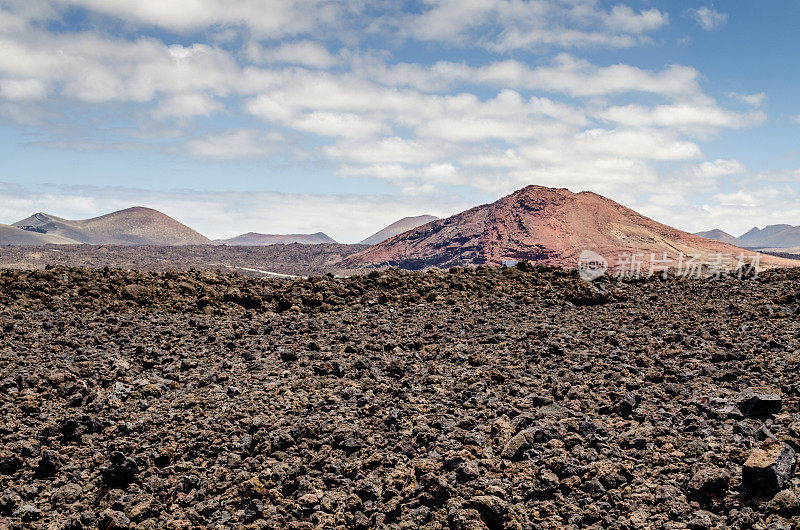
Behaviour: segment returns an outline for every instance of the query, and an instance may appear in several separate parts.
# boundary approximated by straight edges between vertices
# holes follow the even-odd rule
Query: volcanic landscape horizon
[[[2,420],[0,427],[0,522],[11,528],[298,528],[305,526],[361,528],[577,528],[593,525],[612,528],[789,528],[800,507],[794,470],[800,425],[799,270],[778,269],[744,277],[581,280],[576,271],[521,263],[512,267],[457,267],[416,272],[392,269],[345,277],[319,274],[305,279],[253,278],[216,270],[174,270],[165,250],[131,249],[129,256],[158,252],[159,271],[57,265],[0,271],[0,329]],[[85,259],[88,246],[54,255]]]

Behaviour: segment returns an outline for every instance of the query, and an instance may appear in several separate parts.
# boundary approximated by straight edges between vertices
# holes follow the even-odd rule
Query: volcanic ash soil
[[[800,479],[794,475],[800,432],[799,271],[773,271],[756,279],[608,281],[584,284],[572,272],[523,266],[509,269],[457,269],[420,273],[389,271],[350,278],[316,277],[305,280],[260,280],[209,272],[142,273],[114,270],[53,268],[38,271],[0,270],[0,528],[531,528],[792,528],[800,524]]]

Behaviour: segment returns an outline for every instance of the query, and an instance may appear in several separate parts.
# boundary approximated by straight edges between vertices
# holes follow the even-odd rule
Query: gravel
[[[800,525],[800,481],[794,474],[800,427],[800,321],[797,314],[779,309],[800,299],[800,271],[772,271],[754,279],[613,281],[583,284],[572,271],[521,266],[505,269],[460,269],[414,273],[391,270],[347,278],[257,279],[210,271],[160,272],[67,268],[0,270],[0,529],[9,528],[587,528],[791,528]]]

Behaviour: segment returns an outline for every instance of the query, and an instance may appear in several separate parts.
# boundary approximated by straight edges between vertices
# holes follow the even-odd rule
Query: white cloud
[[[524,139],[541,137],[553,132],[552,126],[544,123],[527,122],[520,122],[509,119],[502,119],[468,116],[459,118],[442,117],[428,122],[419,127],[418,132],[421,136],[426,137],[457,142],[475,142],[493,139],[515,142]]]
[[[728,14],[716,11],[713,6],[704,6],[697,9],[691,9],[689,12],[696,22],[706,31],[712,31],[725,25],[728,19]]]
[[[422,3],[419,15],[401,15],[389,2],[373,7],[381,16],[352,21],[345,15],[365,8],[366,3],[260,0],[192,0],[184,3],[63,0],[52,2],[11,0],[0,9],[0,112],[24,122],[35,117],[49,144],[65,148],[146,149],[217,161],[276,158],[326,167],[326,177],[363,177],[389,181],[405,194],[430,196],[459,185],[490,197],[532,183],[591,189],[629,200],[670,179],[662,174],[677,166],[674,188],[662,202],[641,202],[655,211],[688,196],[678,184],[693,179],[712,183],[745,170],[736,160],[705,161],[700,142],[723,130],[762,124],[764,94],[728,94],[753,108],[736,113],[703,93],[701,72],[687,65],[665,64],[649,69],[630,64],[595,64],[573,54],[499,56],[491,52],[647,44],[670,21],[667,13],[651,8],[636,10],[621,4],[606,9],[594,0],[446,0]],[[406,38],[432,42],[430,56],[452,59],[431,64],[393,63],[395,49]],[[91,10],[84,30],[54,32],[31,20],[56,21],[67,5]],[[362,33],[383,39],[381,49],[367,49],[363,39],[347,37],[349,26],[368,26]],[[91,25],[107,23],[113,16],[122,28],[115,38]],[[178,45],[165,43],[162,30],[183,34]],[[70,113],[88,118],[69,131]],[[480,55],[466,50],[475,46],[486,48]]]
[[[473,83],[499,87],[546,91],[556,93],[564,93],[579,97],[592,97],[635,92],[650,93],[672,98],[681,97],[696,97],[700,92],[698,81],[699,73],[694,68],[670,64],[658,73],[623,64],[601,67],[567,54],[559,54],[550,65],[534,68],[515,60],[494,62],[478,67],[471,67],[462,63],[440,62],[430,66],[407,64],[387,66],[382,63],[367,62],[355,64],[356,73],[392,86],[407,86],[426,91],[441,91],[460,83]]]
[[[392,3],[334,2],[327,0],[192,0],[184,2],[165,2],[158,0],[57,0],[50,2],[31,0],[32,8],[17,0],[12,0],[14,17],[5,22],[9,27],[22,25],[31,18],[53,20],[68,9],[78,8],[144,28],[156,27],[183,34],[210,32],[230,42],[232,30],[242,31],[259,39],[275,39],[291,36],[317,36],[324,33],[328,37],[352,41],[377,31],[394,32],[413,39],[461,44],[477,44],[498,50],[509,50],[542,45],[572,47],[595,45],[626,47],[648,41],[644,34],[657,30],[668,24],[668,14],[653,8],[637,11],[625,5],[616,5],[610,10],[601,9],[595,0],[572,0],[568,2],[553,0],[441,0],[437,2],[424,2],[422,13],[410,16],[402,13],[400,6]],[[328,60],[314,51],[311,55],[301,52],[302,57],[315,61],[317,67]],[[278,60],[298,61],[297,56]],[[0,31],[4,27],[4,20],[0,17]],[[373,15],[361,19],[365,12]],[[298,52],[287,50],[290,56]]]
[[[345,176],[369,176],[399,182],[406,190],[411,189],[406,181],[420,181],[413,186],[425,184],[432,186],[431,190],[435,190],[436,184],[463,184],[463,176],[459,175],[458,169],[452,163],[435,163],[415,168],[410,168],[400,164],[376,164],[359,167],[345,167],[338,173]]]
[[[342,16],[346,5],[322,0],[235,0],[192,0],[184,1],[138,0],[132,2],[127,0],[57,0],[57,5],[80,7],[130,22],[165,28],[177,32],[190,32],[214,27],[239,26],[246,27],[260,37],[273,38],[307,32],[317,28],[335,25]]]
[[[672,135],[650,130],[620,130],[590,129],[571,136],[551,139],[526,145],[522,145],[518,148],[520,153],[535,162],[547,164],[551,166],[570,165],[574,168],[574,164],[583,161],[591,161],[598,157],[616,157],[622,160],[636,161],[640,163],[650,160],[683,160],[701,158],[703,153],[696,144],[678,139]]]
[[[519,152],[515,149],[507,149],[489,148],[477,153],[464,155],[461,159],[462,166],[484,168],[523,169],[529,165],[529,160],[521,156]]]
[[[263,157],[274,152],[282,139],[281,134],[273,132],[266,135],[255,129],[233,129],[218,133],[210,134],[203,137],[186,142],[185,149],[188,154],[199,157],[220,160],[228,160]]]
[[[34,21],[42,21],[57,19],[58,13],[57,8],[50,2],[46,0],[4,0],[0,6],[0,33],[9,33],[23,31]]]
[[[643,181],[643,175],[654,175],[650,162],[695,159],[703,155],[695,142],[678,136],[706,134],[722,128],[743,127],[760,116],[730,113],[702,94],[695,69],[675,65],[653,72],[622,64],[601,67],[568,55],[560,55],[550,64],[533,69],[517,61],[503,61],[477,67],[444,62],[430,67],[407,65],[375,68],[364,62],[352,72],[335,73],[296,67],[271,68],[241,65],[226,51],[209,45],[167,46],[153,39],[107,41],[90,34],[71,36],[39,35],[37,39],[16,39],[15,44],[34,59],[12,74],[38,73],[43,83],[62,85],[61,93],[88,101],[156,101],[155,117],[184,119],[238,111],[223,102],[256,93],[242,103],[245,111],[267,123],[332,140],[318,152],[340,163],[341,174],[370,176],[391,181],[407,193],[429,192],[442,184],[458,184],[489,190],[491,186],[559,181],[585,184]],[[222,161],[240,158],[263,158],[287,147],[256,128],[241,128],[195,135],[186,127],[183,154]],[[586,98],[637,92],[693,103],[652,106],[609,107],[601,100],[570,104],[546,97],[525,97],[509,88],[483,99],[468,91],[442,95],[394,85],[406,73],[408,85],[467,83],[492,87],[510,86]],[[48,63],[46,50],[54,46],[62,47],[62,58],[74,67]],[[591,121],[597,118],[615,123],[614,129],[601,129]],[[515,156],[497,156],[497,149]]]
[[[280,62],[318,68],[327,69],[337,64],[339,60],[329,52],[327,48],[321,43],[312,41],[299,41],[284,44],[276,48],[267,49],[255,43],[251,44],[247,50],[249,57],[256,62]]]
[[[723,187],[712,184],[703,186],[706,182],[695,178],[682,181],[661,181],[661,187],[658,192],[627,204],[638,211],[667,224],[687,231],[694,232],[719,228],[735,236],[742,234],[754,226],[782,223],[798,224],[800,217],[800,189],[794,185],[777,181],[754,179],[743,179],[724,186],[725,190],[719,191]]]
[[[697,93],[699,89],[697,82],[698,72],[692,68],[674,65],[670,65],[660,72],[654,73],[624,64],[613,65],[606,67],[598,67],[586,61],[573,58],[567,55],[560,55],[553,66],[541,68],[534,72],[529,81],[531,88],[541,88],[549,90],[566,92],[576,96],[590,97],[628,92],[647,92],[672,97]]]
[[[222,104],[206,94],[196,93],[192,94],[180,94],[164,98],[160,101],[155,111],[156,118],[182,118],[184,119],[199,116],[209,116],[214,113],[219,112],[223,109]]]
[[[700,178],[715,179],[720,177],[747,173],[747,169],[742,163],[737,160],[728,160],[718,159],[714,161],[707,161],[693,168],[692,173],[695,176]]]
[[[595,156],[576,156],[571,159],[552,164],[532,164],[526,168],[509,172],[509,178],[500,177],[496,174],[484,174],[479,176],[477,182],[480,187],[489,191],[500,184],[507,193],[531,183],[555,187],[567,187],[576,191],[589,190],[609,196],[613,198],[637,189],[641,191],[651,187],[658,182],[658,175],[649,164],[641,160],[611,156]]]
[[[796,224],[800,216],[800,200],[800,194],[797,189],[787,184],[757,182],[745,183],[740,187],[733,190],[717,194],[711,197],[709,203],[703,206],[707,217],[704,226],[711,227],[721,226],[728,232],[736,235],[743,233],[754,225],[763,226],[770,224],[785,223]]]
[[[625,126],[636,127],[662,127],[671,128],[680,132],[701,136],[722,128],[731,128],[735,129],[753,126],[762,123],[766,118],[765,114],[759,111],[744,113],[731,112],[714,105],[701,105],[685,104],[663,105],[651,107],[633,104],[624,106],[611,107],[601,110],[596,114],[598,118]]]
[[[532,98],[526,102],[517,91],[503,90],[495,98],[482,102],[467,98],[455,98],[446,102],[438,115],[431,115],[417,127],[417,133],[421,136],[456,142],[474,142],[493,138],[513,142],[527,138],[544,137],[568,132],[586,123],[586,119],[580,111],[566,105],[558,104],[546,99]]]
[[[763,105],[767,98],[766,92],[762,92],[753,94],[742,94],[734,92],[728,92],[726,95],[730,98],[734,99],[755,108],[759,108]]]
[[[564,48],[600,46],[627,48],[636,45],[639,40],[629,35],[616,35],[597,32],[587,32],[563,28],[552,29],[548,28],[536,28],[523,31],[515,29],[505,32],[497,42],[490,46],[492,50],[502,52],[546,46],[556,46]]]
[[[24,35],[12,38],[0,38],[0,76],[36,81],[49,88],[51,93],[59,86],[61,95],[92,103],[115,101],[146,102],[163,93],[170,94],[209,90],[219,95],[239,90],[244,74],[229,54],[205,44],[195,44],[190,46],[166,45],[154,39],[143,38],[133,41],[107,39],[90,33],[66,34],[53,34],[32,29]]]
[[[388,132],[390,128],[380,120],[376,119],[365,118],[355,113],[312,112],[301,116],[289,123],[293,129],[325,136],[349,138],[353,139],[374,137],[382,133]]]
[[[656,30],[662,27],[668,23],[669,18],[667,14],[652,8],[648,10],[637,13],[628,6],[621,5],[617,5],[608,13],[603,16],[606,25],[612,29],[624,31],[636,34]]]
[[[39,79],[11,79],[0,80],[0,98],[12,100],[40,100],[45,98],[48,91],[46,83]]]
[[[703,156],[699,146],[691,142],[679,140],[667,134],[644,130],[614,130],[594,129],[583,132],[576,137],[574,145],[581,152],[646,160],[681,160],[697,158]]]
[[[388,137],[369,142],[339,142],[334,146],[325,147],[325,153],[332,158],[341,160],[347,163],[355,163],[369,165],[399,164],[404,163],[413,165],[430,163],[446,157],[441,145],[396,137]]]
[[[757,173],[755,176],[759,181],[768,182],[796,183],[800,183],[800,168],[792,169],[770,170]]]
[[[525,2],[513,0],[443,0],[435,3],[430,3],[431,8],[405,21],[404,28],[406,33],[418,39],[472,45],[476,43],[497,51],[505,51],[545,46],[580,47],[595,45],[618,47],[628,47],[647,40],[642,34],[659,28],[667,24],[668,16],[656,9],[637,12],[626,6],[616,6],[609,12],[598,7],[596,2],[589,0],[578,0],[571,2],[562,2],[546,0],[532,0]]]
[[[481,24],[502,2],[491,0],[443,0],[435,4],[431,3],[432,8],[418,16],[411,19],[407,31],[415,37],[424,40],[461,41],[465,37],[464,32]],[[541,2],[531,2],[531,9],[537,9]]]

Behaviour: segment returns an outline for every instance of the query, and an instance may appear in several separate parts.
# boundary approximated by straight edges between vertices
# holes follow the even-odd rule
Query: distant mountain
[[[719,229],[715,229],[708,231],[695,233],[695,235],[706,238],[711,239],[738,246],[742,246],[738,239],[734,236],[726,232]]]
[[[209,239],[159,211],[142,207],[133,207],[94,218],[83,220],[68,220],[44,213],[37,213],[28,218],[13,224],[13,226],[32,235],[35,240],[42,241],[41,236],[46,236],[47,242],[70,244],[141,245],[160,245],[171,246],[211,244]]]
[[[758,249],[763,248],[786,248],[800,246],[800,226],[794,226],[787,224],[776,224],[767,226],[762,229],[755,227],[739,237],[735,237],[721,230],[717,229],[705,232],[700,232],[696,234],[705,237],[747,248],[754,248]]]
[[[0,224],[0,246],[13,245],[34,245],[57,244],[68,244],[74,242],[65,238],[55,235],[24,230],[10,225]]]
[[[322,232],[318,232],[313,234],[266,234],[250,232],[228,239],[215,240],[215,243],[230,246],[265,246],[277,244],[290,244],[294,243],[307,244],[334,244],[337,242]]]
[[[406,217],[391,224],[360,242],[360,244],[373,245],[377,244],[385,240],[438,219],[438,217],[427,215],[419,215],[421,216]]]
[[[777,224],[773,225],[769,225],[762,229],[755,227],[737,238],[741,246],[752,247],[783,246],[795,246],[791,244],[786,245],[782,244],[776,245],[775,242],[781,240],[778,236],[782,233],[797,228],[787,224]]]
[[[527,260],[534,263],[576,268],[583,251],[593,251],[607,260],[610,267],[620,269],[626,256],[636,255],[645,273],[652,256],[660,259],[665,253],[675,264],[681,252],[684,256],[701,255],[700,262],[710,263],[716,254],[739,255],[743,249],[681,231],[654,221],[611,200],[591,192],[573,193],[565,189],[528,186],[491,204],[479,206],[445,219],[436,220],[385,241],[344,259],[340,264],[345,267],[360,267],[393,266],[410,269],[459,265],[499,265],[506,261]],[[800,262],[765,255],[760,261],[763,266],[798,266]]]
[[[762,233],[761,237],[753,239],[754,243],[743,243],[743,246],[751,246],[761,248],[787,248],[800,246],[800,226],[782,225],[775,225],[773,226],[786,227],[781,230],[769,231],[766,230],[773,227],[766,227]],[[745,241],[742,236],[738,239]]]

